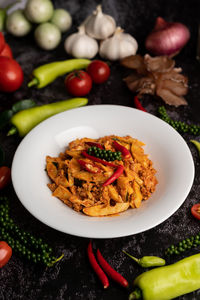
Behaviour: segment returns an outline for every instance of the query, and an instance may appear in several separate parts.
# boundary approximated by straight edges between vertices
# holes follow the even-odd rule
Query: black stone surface
[[[6,34],[6,39],[13,51],[15,59],[21,64],[25,76],[23,85],[17,92],[10,94],[0,93],[0,111],[10,107],[15,102],[21,99],[32,98],[39,104],[49,103],[58,100],[71,98],[66,92],[63,84],[64,77],[58,79],[49,86],[40,90],[27,88],[27,83],[34,68],[47,62],[68,58],[63,47],[64,39],[84,20],[86,16],[94,10],[98,3],[102,3],[104,12],[112,15],[118,24],[137,39],[139,44],[138,53],[145,54],[144,40],[152,27],[157,16],[161,16],[167,20],[182,22],[188,26],[191,32],[191,39],[187,45],[176,58],[176,65],[183,68],[183,72],[189,77],[189,91],[187,96],[188,106],[176,108],[166,106],[168,111],[175,119],[191,123],[200,123],[199,113],[200,109],[200,63],[196,62],[197,31],[200,14],[200,2],[196,0],[171,0],[165,1],[137,0],[133,1],[129,0],[110,0],[106,1],[82,0],[66,1],[65,0],[54,1],[55,6],[68,9],[73,18],[73,25],[69,32],[65,33],[61,44],[56,50],[47,52],[40,49],[36,46],[32,34],[24,38],[16,38]],[[24,229],[46,240],[58,255],[64,252],[64,258],[52,268],[47,268],[33,264],[13,253],[12,258],[6,266],[0,270],[0,300],[17,299],[33,300],[37,299],[48,300],[77,300],[85,299],[94,300],[127,299],[129,293],[115,283],[111,281],[108,289],[104,290],[89,264],[86,252],[89,239],[76,237],[59,232],[45,225],[36,219],[24,208],[10,185],[5,190],[0,191],[0,195],[8,195],[11,203],[11,213],[16,223]],[[139,257],[145,255],[155,255],[162,256],[166,247],[178,242],[185,237],[199,233],[200,222],[193,218],[190,212],[191,205],[200,202],[200,158],[196,149],[189,141],[193,136],[185,134],[183,136],[193,155],[195,166],[195,179],[191,191],[182,206],[166,221],[154,228],[143,233],[121,238],[93,240],[93,244],[100,249],[107,260],[114,268],[127,278],[131,285],[134,278],[144,271],[124,255],[121,250],[123,249],[134,254]],[[94,86],[89,96],[89,105],[100,104],[118,104],[133,108],[133,96],[121,79],[127,74],[127,70],[122,69],[117,62],[111,65],[111,76],[105,84]],[[6,154],[6,164],[11,166],[15,151],[21,140],[18,136],[7,137],[4,129],[0,134],[0,143]],[[155,116],[158,107],[162,102],[146,95],[142,102],[146,109]],[[194,249],[180,256],[167,259],[167,263],[171,263],[186,256],[199,252],[199,249]],[[178,298],[183,300],[190,299],[200,299],[200,290]],[[200,137],[195,138],[200,141]]]

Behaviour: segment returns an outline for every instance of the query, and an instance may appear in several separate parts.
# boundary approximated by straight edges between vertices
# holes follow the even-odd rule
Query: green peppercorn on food
[[[107,161],[113,161],[118,160],[118,161],[122,160],[121,153],[120,151],[116,151],[114,152],[110,150],[103,150],[95,146],[91,146],[93,147],[88,148],[87,153],[90,155],[103,159]]]
[[[8,198],[0,196],[0,239],[5,240],[10,246],[10,247],[20,255],[27,258],[35,263],[41,263],[49,267],[59,260],[64,256],[62,255],[58,258],[54,257],[52,253],[53,251],[51,247],[47,244],[40,238],[37,238],[28,232],[24,231],[18,226],[14,223],[13,219],[9,215],[9,205]]]
[[[170,125],[176,130],[181,133],[188,133],[194,135],[199,135],[200,133],[200,126],[192,124],[193,125],[189,125],[183,122],[179,121],[175,121],[171,118],[169,116],[164,106],[160,106],[158,109],[158,114],[161,119],[166,122]]]

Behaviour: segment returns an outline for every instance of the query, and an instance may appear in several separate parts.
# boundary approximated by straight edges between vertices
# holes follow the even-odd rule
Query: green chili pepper
[[[16,133],[18,131],[19,135],[22,137],[26,135],[29,131],[41,122],[46,119],[58,113],[74,108],[86,105],[88,103],[88,99],[86,98],[73,98],[71,99],[65,100],[40,106],[38,106],[19,111],[14,115],[11,118],[11,124],[15,126],[13,127],[12,127],[8,133],[8,135],[12,135]]]
[[[11,109],[7,110],[4,111],[0,113],[0,129],[1,129],[6,125],[8,124],[12,116],[19,111],[22,110],[36,106],[36,104],[34,100],[28,99],[23,100],[19,101],[14,104],[13,105]]]
[[[195,140],[190,140],[190,142],[192,142],[196,147],[199,153],[200,156],[200,142],[199,142]]]
[[[137,299],[150,300],[169,300],[177,297],[194,291],[200,288],[200,254],[196,254],[183,259],[173,264],[153,269],[150,270],[141,274],[134,280],[133,285],[135,286],[135,290],[129,295],[129,300]]]
[[[131,255],[125,251],[123,250],[124,253],[131,258],[136,262],[142,267],[147,268],[149,267],[164,266],[166,262],[165,261],[165,260],[159,257],[153,256],[145,256],[141,258],[139,258],[139,259]]]
[[[57,78],[75,70],[82,69],[86,68],[91,62],[90,60],[86,59],[71,59],[69,60],[61,61],[49,63],[38,67],[33,71],[32,76],[33,74],[33,79],[28,83],[28,87],[34,86],[35,84],[38,89],[42,88],[46,86],[52,82]]]

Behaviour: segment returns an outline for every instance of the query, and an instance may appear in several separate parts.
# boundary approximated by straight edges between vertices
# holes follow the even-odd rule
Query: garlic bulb
[[[102,11],[101,5],[98,5],[96,9],[91,16],[88,17],[84,22],[86,33],[90,36],[96,39],[102,40],[107,38],[113,34],[116,28],[116,24],[114,19],[110,16],[106,14],[105,15]]]
[[[90,59],[94,57],[97,54],[98,50],[98,45],[97,41],[85,34],[85,30],[84,26],[80,26],[78,29],[78,32],[70,35],[70,36],[66,38],[64,45],[66,52],[76,58],[86,58]]]
[[[119,60],[131,55],[135,55],[137,51],[138,47],[138,43],[137,42],[130,34],[124,33],[122,29],[118,26],[113,36],[101,42],[99,53],[102,58],[108,59],[113,61],[115,60]]]

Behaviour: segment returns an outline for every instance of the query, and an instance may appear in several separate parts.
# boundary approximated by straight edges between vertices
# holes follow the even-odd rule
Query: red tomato
[[[10,259],[12,255],[12,248],[4,241],[0,241],[0,268],[2,268]]]
[[[69,74],[65,79],[65,86],[67,90],[71,95],[78,96],[82,96],[87,95],[90,91],[92,87],[92,80],[90,76],[84,71],[80,70],[81,71],[75,71]]]
[[[11,172],[10,168],[6,166],[2,166],[1,168],[0,166],[0,189],[3,189],[11,180]]]
[[[2,51],[0,52],[0,56],[4,56],[8,57],[13,58],[12,50],[11,50],[10,46],[6,43]]]
[[[5,41],[4,36],[1,31],[0,33],[0,53],[2,51],[5,45]]]
[[[0,56],[0,91],[7,92],[13,92],[17,90],[22,85],[24,76],[23,77],[23,72],[20,66],[17,61],[8,57],[2,56]]]
[[[110,69],[107,63],[104,62],[99,60],[93,60],[95,61],[91,62],[87,68],[87,71],[91,77],[93,81],[94,82],[98,84],[102,83],[106,81],[110,75]]]
[[[191,212],[194,217],[200,220],[200,203],[193,205],[191,209]]]

